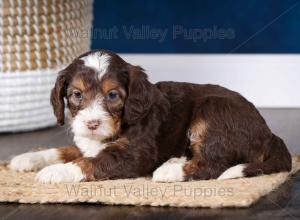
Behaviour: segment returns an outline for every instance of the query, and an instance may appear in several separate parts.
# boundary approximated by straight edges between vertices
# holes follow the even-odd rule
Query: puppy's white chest
[[[85,137],[75,136],[74,139],[74,143],[75,141],[76,145],[80,150],[84,157],[94,157],[98,155],[105,147],[105,144],[101,143],[101,141],[90,139]]]

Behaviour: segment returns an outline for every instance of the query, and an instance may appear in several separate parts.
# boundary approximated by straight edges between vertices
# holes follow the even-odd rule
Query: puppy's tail
[[[264,162],[259,162],[244,164],[240,164],[230,168],[223,172],[217,179],[229,179],[243,177],[249,177],[280,172],[286,172],[291,170],[292,163],[291,156],[285,144],[282,139],[277,136],[273,134],[268,147],[270,150],[268,157],[264,158]]]

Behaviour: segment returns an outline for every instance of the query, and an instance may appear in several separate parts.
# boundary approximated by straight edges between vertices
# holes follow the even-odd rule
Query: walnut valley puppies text
[[[149,25],[145,25],[137,26],[132,25],[130,26],[116,26],[105,28],[97,28],[89,30],[85,29],[69,29],[65,31],[65,34],[70,37],[89,38],[101,40],[116,40],[120,39],[133,40],[149,40],[156,41],[162,43],[168,39],[176,40],[181,39],[194,42],[194,43],[205,42],[213,40],[231,40],[235,38],[235,33],[234,29],[230,28],[225,28],[216,26],[208,27],[195,27],[191,28],[180,25],[173,25],[171,28],[153,27]]]
[[[210,187],[212,188],[204,187],[185,187],[179,184],[160,186],[154,186],[150,184],[143,184],[138,186],[130,184],[126,184],[117,186],[105,187],[100,184],[94,183],[88,186],[77,184],[65,185],[65,189],[68,196],[77,197],[77,196],[100,197],[106,196],[108,197],[120,195],[125,195],[127,198],[132,197],[148,199],[150,197],[156,197],[162,199],[166,197],[174,197],[179,196],[186,197],[194,199],[198,197],[209,198],[207,197],[212,197],[233,196],[234,192],[233,188],[229,187]]]

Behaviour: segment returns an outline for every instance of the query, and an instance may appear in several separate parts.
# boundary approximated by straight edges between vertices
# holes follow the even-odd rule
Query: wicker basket
[[[49,100],[50,92],[56,78],[57,72],[67,65],[78,55],[89,50],[90,46],[90,39],[87,33],[91,29],[92,19],[92,0],[0,0],[0,86],[1,90],[0,97],[0,132],[22,131],[35,129],[54,125],[56,121],[53,115]]]

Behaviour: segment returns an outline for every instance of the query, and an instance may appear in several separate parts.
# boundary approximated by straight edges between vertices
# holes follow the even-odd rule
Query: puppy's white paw
[[[62,164],[57,164],[46,167],[37,173],[35,180],[42,183],[51,183],[70,182],[79,182],[84,179],[85,179],[85,175],[82,172],[81,168],[75,164],[74,165],[71,161],[70,163]]]
[[[246,164],[240,164],[229,168],[222,173],[218,178],[218,180],[229,179],[239,178],[244,177],[243,169],[244,170],[246,166]]]
[[[30,153],[25,153],[14,157],[10,162],[10,166],[9,164],[10,169],[21,172],[28,171],[35,171],[40,169],[44,167],[45,166],[45,162],[44,157],[40,154],[36,152],[28,152]]]
[[[48,149],[43,151],[31,152],[25,153],[17,156],[12,159],[9,166],[12,170],[23,172],[26,171],[36,171],[41,169],[51,164],[53,164],[61,162],[57,149]]]
[[[180,158],[172,158],[163,164],[158,168],[154,171],[152,180],[156,182],[177,182],[184,181],[185,178],[183,168],[186,162],[186,157],[182,157]]]

